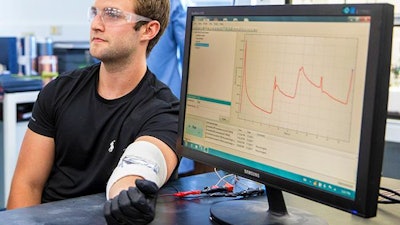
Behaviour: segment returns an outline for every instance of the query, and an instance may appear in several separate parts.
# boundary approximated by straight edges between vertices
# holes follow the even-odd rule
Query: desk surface
[[[88,196],[45,204],[33,207],[0,212],[0,224],[15,225],[40,225],[44,224],[61,225],[84,225],[105,225],[106,223],[103,217],[103,212],[104,194],[97,194]],[[217,202],[226,200],[226,198],[196,197],[180,199],[171,196],[167,196],[168,193],[174,193],[178,190],[183,191],[198,189],[202,189],[205,185],[214,185],[219,179],[214,173],[208,173],[189,177],[185,177],[170,183],[165,186],[160,193],[156,208],[156,219],[150,224],[161,224],[165,225],[174,224],[182,225],[199,224],[205,225],[212,224],[209,219],[209,209],[211,205]],[[378,208],[377,217],[366,219],[293,195],[284,192],[285,201],[288,207],[296,207],[316,215],[325,220],[331,225],[355,224],[380,225],[389,225],[397,224],[400,220],[400,205],[386,205],[380,204]],[[384,178],[381,185],[393,189],[398,189],[400,186],[400,180],[388,179]],[[265,196],[255,198],[258,200],[266,201]],[[245,185],[258,185],[252,182]]]

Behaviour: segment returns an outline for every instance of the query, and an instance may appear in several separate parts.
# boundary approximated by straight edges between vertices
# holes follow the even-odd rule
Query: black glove
[[[104,207],[104,215],[108,225],[141,225],[150,223],[154,219],[155,213],[155,207],[158,189],[157,185],[153,182],[146,180],[141,180],[139,179],[135,181],[136,187],[131,187],[127,190],[121,191],[119,195],[105,202]]]

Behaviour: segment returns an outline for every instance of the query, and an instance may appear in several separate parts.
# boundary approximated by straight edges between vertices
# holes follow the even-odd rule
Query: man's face
[[[104,62],[111,61],[117,61],[121,59],[125,59],[132,58],[136,52],[136,48],[139,42],[139,32],[135,31],[134,28],[135,22],[126,20],[126,13],[133,13],[134,11],[132,1],[128,0],[121,1],[103,0],[95,0],[92,10],[95,10],[95,15],[91,23],[90,36],[90,52],[92,56]]]

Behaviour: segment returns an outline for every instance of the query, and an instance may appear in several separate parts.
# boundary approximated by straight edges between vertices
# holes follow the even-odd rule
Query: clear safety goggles
[[[89,21],[92,22],[97,15],[100,15],[102,22],[106,25],[117,26],[132,22],[135,23],[140,21],[144,21],[147,22],[152,20],[152,19],[132,13],[109,7],[103,9],[99,9],[95,7],[89,7],[87,16]]]

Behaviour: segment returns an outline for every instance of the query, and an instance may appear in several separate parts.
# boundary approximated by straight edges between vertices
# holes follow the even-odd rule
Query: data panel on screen
[[[362,167],[373,156],[370,152],[372,148],[378,148],[378,162],[383,150],[384,136],[378,135],[376,143],[367,141],[379,131],[384,133],[385,120],[377,119],[377,112],[383,113],[386,105],[389,70],[391,33],[388,28],[393,22],[392,5],[340,5],[225,7],[189,8],[185,55],[183,89],[181,98],[183,105],[180,123],[181,149],[184,155],[212,165],[221,167],[268,184],[267,178],[273,177],[272,186],[307,197],[305,193],[313,191],[339,197],[346,202],[337,208],[345,208],[354,203],[359,196],[358,192]],[[389,34],[389,38],[384,38],[381,33]],[[286,187],[294,183],[295,188]],[[375,169],[379,171],[379,162]]]

